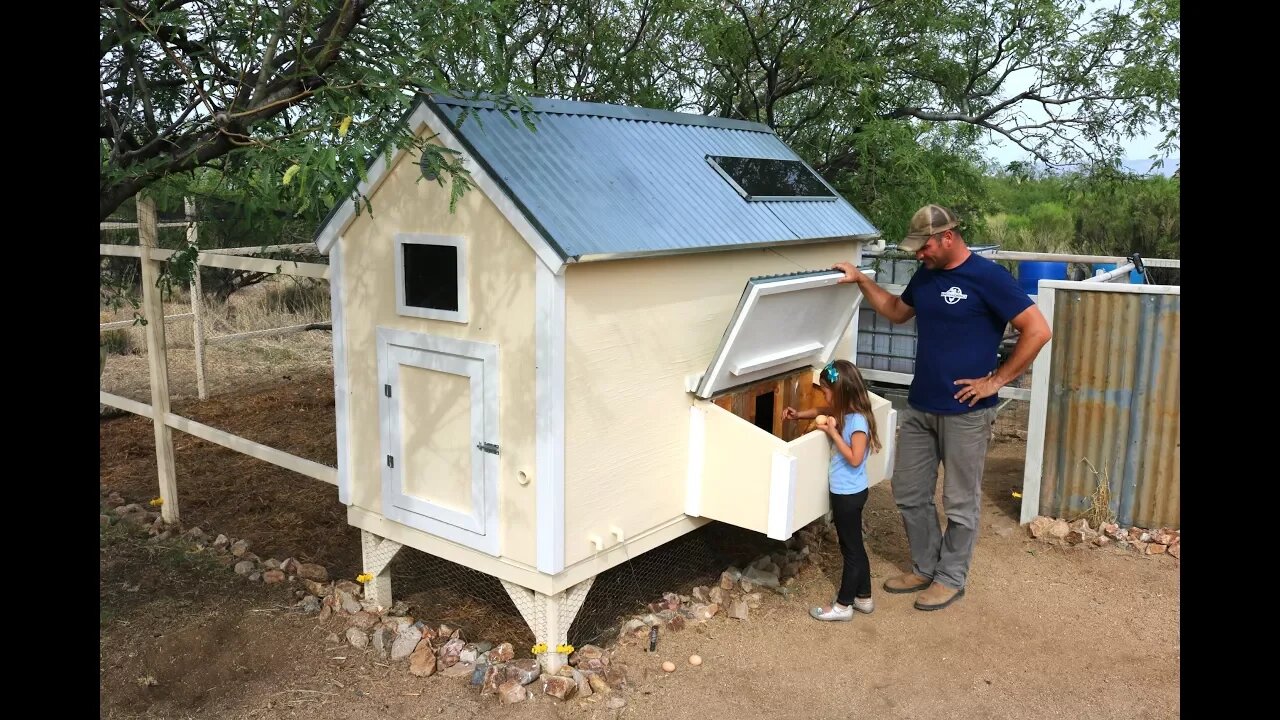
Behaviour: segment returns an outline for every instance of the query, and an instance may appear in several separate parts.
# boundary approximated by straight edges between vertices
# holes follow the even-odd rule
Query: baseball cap
[[[921,208],[912,216],[907,234],[904,240],[899,243],[898,248],[904,251],[915,253],[928,241],[931,236],[955,227],[960,224],[960,219],[948,209],[936,204],[930,204]]]

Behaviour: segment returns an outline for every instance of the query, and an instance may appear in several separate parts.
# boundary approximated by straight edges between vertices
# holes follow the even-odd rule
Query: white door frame
[[[498,483],[500,446],[498,408],[499,371],[497,345],[377,327],[377,355],[379,372],[381,425],[379,429],[383,454],[382,493],[383,515],[389,519],[495,556],[499,555],[498,520]],[[429,398],[402,398],[398,371],[402,365],[455,374],[469,379],[471,394],[471,412],[472,510],[469,514],[406,495],[403,489],[400,416],[403,401],[430,413]],[[479,447],[484,442],[498,452],[488,452]]]

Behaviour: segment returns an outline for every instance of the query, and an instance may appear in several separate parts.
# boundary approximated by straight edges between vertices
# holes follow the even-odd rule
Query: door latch
[[[496,455],[499,455],[499,446],[496,444],[485,442],[480,442],[475,446],[481,451]]]

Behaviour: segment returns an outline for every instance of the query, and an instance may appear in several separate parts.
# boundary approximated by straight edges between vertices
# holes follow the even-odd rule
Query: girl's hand
[[[788,406],[783,409],[783,420],[793,420],[798,419],[798,414],[795,408]]]

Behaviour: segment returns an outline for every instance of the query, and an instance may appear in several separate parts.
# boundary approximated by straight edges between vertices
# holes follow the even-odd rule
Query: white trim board
[[[767,518],[767,538],[785,541],[791,537],[795,508],[795,500],[798,478],[798,459],[783,452],[774,451],[772,457],[769,496],[769,506]]]
[[[1020,514],[1020,524],[1027,524],[1038,514],[1047,413],[1047,406],[1054,339],[1051,338],[1036,356],[1032,368],[1032,386]],[[1037,304],[1052,332],[1057,288],[1044,286],[1037,299]],[[1107,287],[1079,282],[1074,284],[1094,288]]]
[[[1104,283],[1084,281],[1049,280],[1040,280],[1038,289],[1109,292],[1122,292],[1143,294],[1180,295],[1180,286],[1172,285],[1129,284],[1123,283]]]
[[[535,350],[535,393],[536,493],[537,565],[540,572],[555,574],[564,569],[565,495],[565,275],[556,273],[544,263],[536,263]]]
[[[479,163],[467,153],[463,145],[446,123],[425,101],[419,100],[408,121],[408,125],[414,133],[420,133],[424,127],[430,129],[445,147],[461,154],[463,166],[469,173],[474,184],[498,209],[528,244],[543,264],[559,275],[563,270],[565,261]],[[321,252],[328,253],[337,239],[356,217],[356,210],[350,198],[344,198],[339,210],[326,223],[316,237],[316,245]],[[364,181],[358,185],[357,192],[373,201],[373,195],[385,180],[389,170],[408,149],[396,150],[388,163],[386,153],[382,154],[369,170]]]
[[[701,517],[701,503],[703,488],[703,476],[705,460],[706,427],[706,417],[704,411],[695,403],[690,410],[690,431],[688,465],[687,472],[685,514],[694,517]]]
[[[348,367],[346,347],[343,283],[343,242],[340,236],[329,252],[330,266],[330,284],[333,368],[337,457],[338,496],[341,503],[351,506],[352,478],[350,463],[350,449],[351,435]]]
[[[439,320],[466,324],[469,320],[469,244],[465,237],[417,233],[396,233],[393,237],[393,260],[396,290],[397,314],[404,316]],[[456,266],[457,310],[408,305],[404,249],[405,245],[424,245],[442,247],[452,247],[456,249]]]

